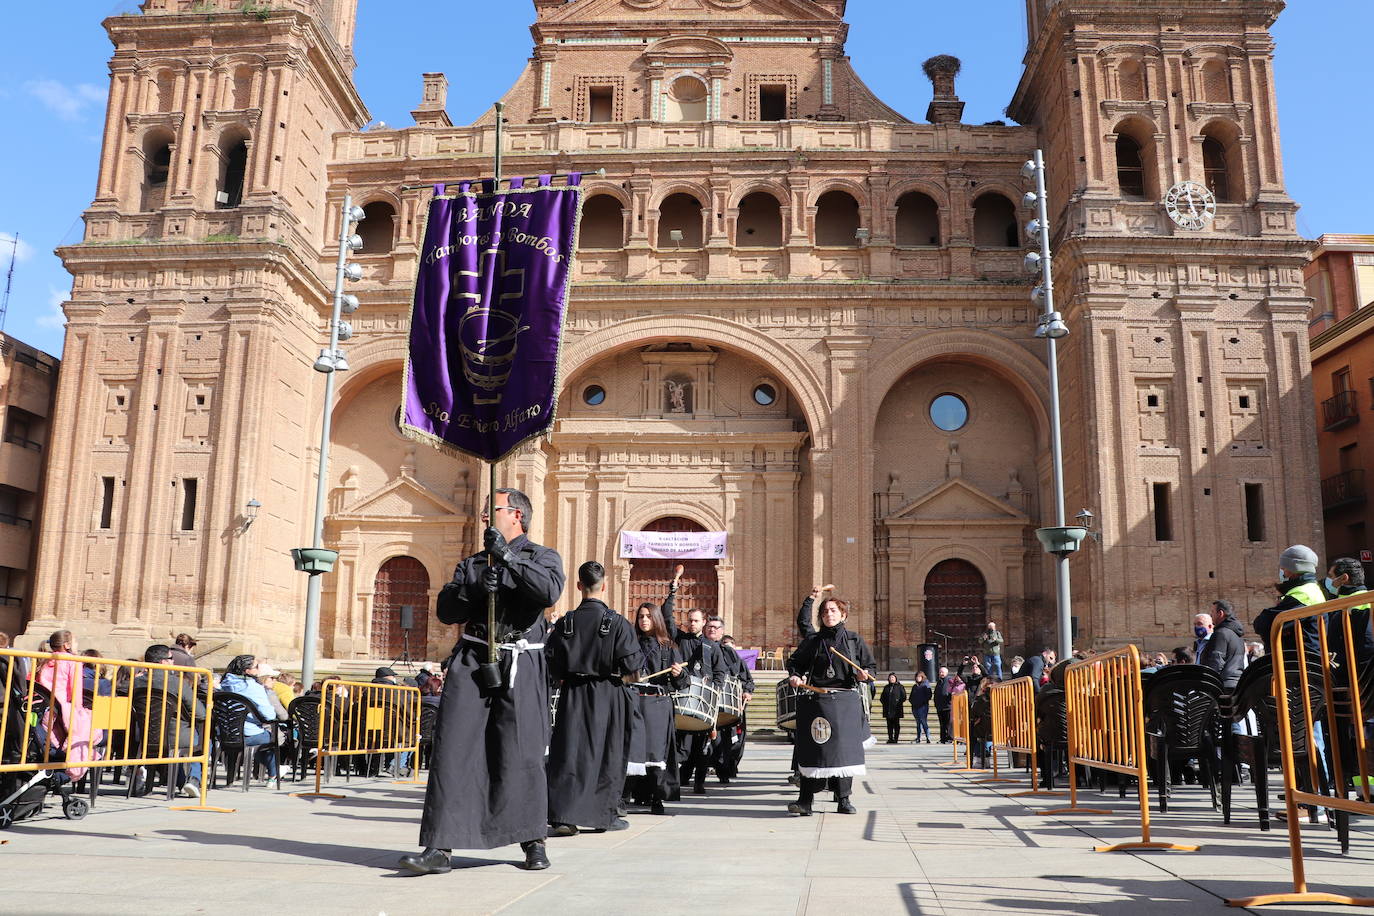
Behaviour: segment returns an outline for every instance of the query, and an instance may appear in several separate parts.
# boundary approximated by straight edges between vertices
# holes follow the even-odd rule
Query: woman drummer
[[[850,800],[853,776],[866,774],[864,747],[873,740],[863,716],[864,707],[858,691],[869,690],[877,666],[869,648],[860,635],[845,628],[849,605],[833,596],[820,602],[819,630],[806,637],[788,660],[789,683],[796,688],[805,684],[814,690],[804,690],[797,700],[796,761],[802,778],[798,800],[787,807],[790,815],[810,816],[815,793],[830,784],[838,802],[838,814],[857,813]]]
[[[663,802],[667,793],[665,774],[676,771],[674,708],[670,693],[687,687],[689,679],[681,650],[670,636],[660,608],[651,602],[644,602],[636,611],[635,626],[640,652],[639,671],[640,677],[657,676],[638,682],[634,687],[638,695],[636,711],[645,729],[647,774],[627,778],[626,795],[651,806],[652,814],[664,815]],[[667,669],[667,674],[656,674]]]

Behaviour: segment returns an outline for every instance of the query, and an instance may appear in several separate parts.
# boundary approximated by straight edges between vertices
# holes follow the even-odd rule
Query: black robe
[[[562,685],[547,763],[549,801],[547,818],[551,824],[570,824],[593,829],[606,829],[615,818],[625,781],[632,699],[624,688],[623,676],[638,670],[639,646],[629,622],[597,599],[587,599],[553,625],[545,652],[552,679]]]
[[[443,624],[466,624],[466,636],[458,642],[448,663],[432,753],[432,766],[421,823],[420,845],[448,849],[486,849],[544,838],[547,833],[547,792],[544,758],[549,736],[549,699],[547,674],[543,651],[500,652],[508,686],[484,696],[474,679],[479,665],[488,660],[485,642],[487,594],[480,581],[487,564],[486,554],[478,554],[458,563],[452,582],[444,586],[437,600],[436,615]],[[522,638],[532,645],[543,645],[548,628],[543,611],[557,601],[566,583],[562,560],[554,550],[533,543],[522,535],[511,541],[512,566],[500,568],[501,586],[497,596],[498,638],[511,644]]]
[[[719,729],[712,755],[714,769],[718,775],[727,778],[734,778],[738,773],[745,747],[747,728],[747,711],[742,711],[740,720],[736,725]],[[752,674],[734,648],[717,643],[728,675],[740,679],[743,693],[752,695],[756,688]]]

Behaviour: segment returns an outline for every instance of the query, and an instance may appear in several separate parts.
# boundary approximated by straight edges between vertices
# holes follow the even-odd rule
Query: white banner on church
[[[620,558],[673,559],[722,559],[726,554],[727,532],[680,532],[626,531],[621,533]]]

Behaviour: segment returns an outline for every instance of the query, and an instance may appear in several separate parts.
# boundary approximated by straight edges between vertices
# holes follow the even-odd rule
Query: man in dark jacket
[[[140,721],[158,722],[163,734],[161,747],[153,746],[154,734],[148,734],[147,747],[133,748],[136,756],[156,757],[163,755],[184,757],[201,752],[205,735],[206,701],[209,677],[158,669],[138,673],[132,685],[131,701]],[[179,789],[184,797],[200,797],[201,763],[192,763],[186,769],[186,778]],[[161,665],[174,665],[171,648],[164,644],[153,644],[145,652],[144,662]]]
[[[1212,630],[1196,663],[1215,670],[1221,678],[1224,688],[1229,690],[1234,688],[1246,666],[1246,651],[1244,641],[1244,627],[1235,616],[1231,603],[1223,599],[1213,601]]]
[[[740,721],[733,725],[718,728],[717,736],[712,749],[712,765],[720,782],[727,785],[737,776],[744,751],[747,727],[745,719],[746,713],[742,712]],[[756,687],[751,673],[739,655],[732,638],[724,633],[724,620],[718,616],[711,616],[706,623],[704,631],[708,638],[717,646],[727,675],[738,679],[741,684],[741,698],[746,709]]]
[[[1276,618],[1285,611],[1321,603],[1327,600],[1316,578],[1317,554],[1305,545],[1295,545],[1288,548],[1281,554],[1279,562],[1280,581],[1276,587],[1280,599],[1275,605],[1262,611],[1256,618],[1254,625],[1264,645],[1266,654],[1272,655],[1277,648],[1271,644],[1273,624]],[[1319,660],[1321,652],[1318,619],[1309,617],[1300,623],[1307,659]]]
[[[888,682],[883,688],[880,699],[884,718],[887,726],[888,735],[887,744],[897,744],[900,740],[901,722],[905,715],[906,690],[897,677],[895,673],[889,673]]]
[[[1046,648],[1040,654],[1029,657],[1018,672],[1018,677],[1031,677],[1037,691],[1042,687],[1049,672],[1056,665],[1057,653],[1052,649]]]
[[[1328,646],[1334,655],[1338,671],[1337,677],[1347,684],[1350,670],[1364,670],[1374,659],[1374,623],[1371,619],[1371,605],[1364,604],[1342,612],[1334,612],[1328,615]],[[1366,593],[1363,565],[1356,559],[1347,557],[1335,560],[1328,571],[1326,586],[1328,591],[1339,597]],[[1344,621],[1348,616],[1356,657],[1356,665],[1352,667],[1348,661],[1348,649],[1345,638]]]
[[[526,536],[533,514],[528,496],[516,489],[498,489],[493,497],[494,515],[484,533],[485,550],[462,561],[436,601],[436,616],[443,625],[464,624],[466,628],[449,661],[432,751],[432,766],[423,809],[420,837],[424,852],[401,857],[400,868],[418,875],[451,872],[450,849],[489,849],[519,842],[525,855],[524,868],[535,870],[549,867],[546,848],[548,805],[544,757],[550,733],[549,692],[543,648],[548,628],[544,612],[561,596],[566,579],[561,558],[554,550],[531,542]],[[488,661],[487,607],[489,594],[496,595],[496,619],[501,683],[491,689],[483,685],[481,666]]]
[[[934,699],[940,731],[940,743],[951,743],[953,739],[951,735],[951,720],[952,688],[954,680],[947,667],[941,666],[937,673],[937,680],[934,690]]]

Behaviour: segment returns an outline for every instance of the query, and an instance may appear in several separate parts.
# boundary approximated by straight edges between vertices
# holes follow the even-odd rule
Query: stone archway
[[[411,657],[417,660],[425,659],[428,636],[429,615],[428,611],[430,579],[423,562],[409,556],[392,557],[380,566],[375,579],[369,644],[371,657],[379,660],[400,658],[407,648]],[[403,628],[403,607],[411,607],[411,626],[408,632]]]
[[[692,610],[701,610],[709,616],[719,612],[718,560],[696,560],[637,559],[630,560],[629,593],[629,608],[636,608],[643,602],[661,603],[667,595],[675,566],[680,562],[684,569],[675,603],[677,624],[681,627],[687,613]],[[667,516],[650,523],[642,530],[666,532],[682,531],[696,532],[705,530],[702,526],[688,519],[676,516]]]

